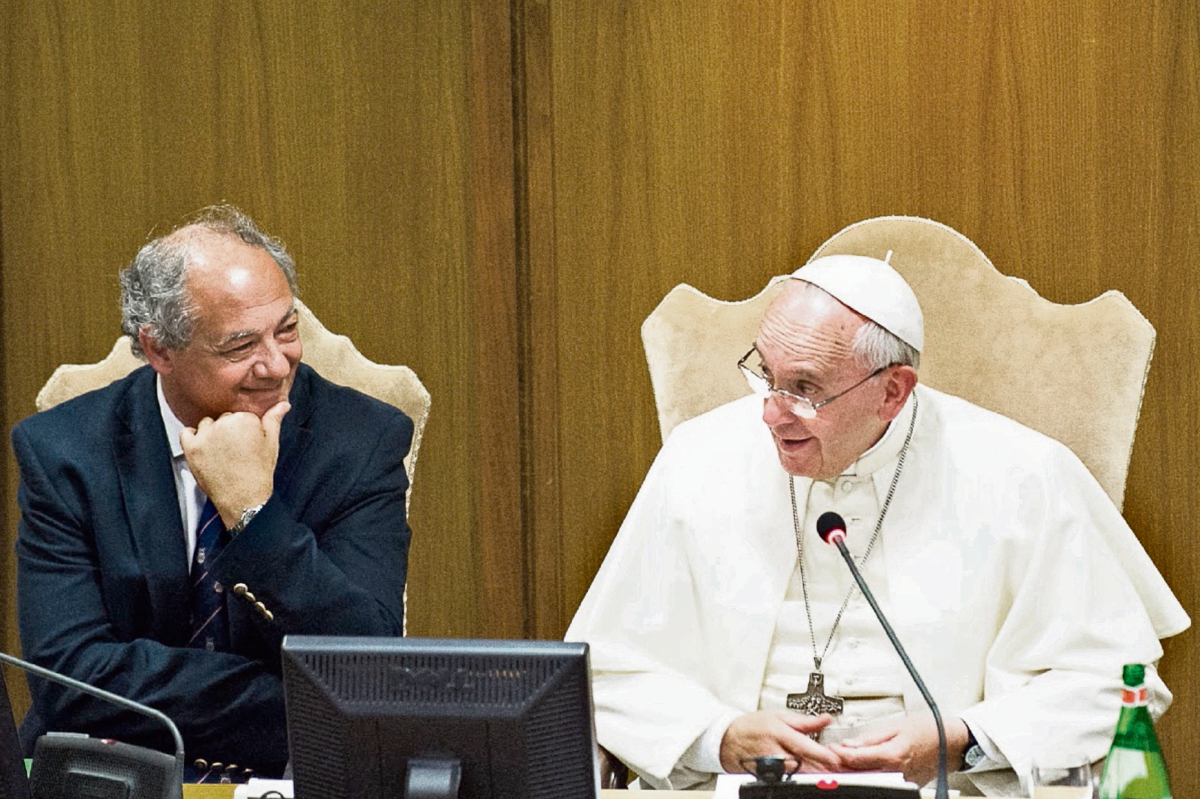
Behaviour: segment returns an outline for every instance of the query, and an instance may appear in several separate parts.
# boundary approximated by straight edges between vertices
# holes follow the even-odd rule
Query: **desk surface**
[[[189,785],[184,786],[184,799],[229,799],[233,796],[234,786],[228,785]],[[674,796],[680,799],[704,799],[712,794],[707,792],[673,792],[659,791],[652,794],[657,799],[669,799]],[[603,790],[601,794],[601,799],[620,799],[624,797],[628,798],[631,792],[614,790]]]
[[[221,785],[185,785],[183,793],[185,799],[230,799],[233,795],[233,786]],[[657,791],[648,795],[658,799],[669,799],[673,796],[677,799],[705,799],[712,796],[711,792],[688,791]],[[600,799],[630,799],[632,792],[617,790],[602,790]]]

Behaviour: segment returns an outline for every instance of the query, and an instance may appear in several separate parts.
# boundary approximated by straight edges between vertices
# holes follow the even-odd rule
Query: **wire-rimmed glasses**
[[[885,371],[889,366],[881,367],[846,389],[820,401],[814,402],[809,398],[797,395],[780,388],[773,387],[769,379],[754,370],[745,363],[758,349],[754,345],[736,364],[753,392],[765,400],[773,394],[777,394],[791,413],[805,419],[812,419],[816,417],[818,409],[847,394]]]

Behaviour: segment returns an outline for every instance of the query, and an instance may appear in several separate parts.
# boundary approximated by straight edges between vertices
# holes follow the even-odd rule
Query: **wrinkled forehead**
[[[854,338],[866,319],[847,307],[820,288],[802,281],[790,281],[786,287],[767,309],[760,323],[756,345],[765,362],[775,370],[781,371],[794,362],[814,361],[829,366],[851,357]]]

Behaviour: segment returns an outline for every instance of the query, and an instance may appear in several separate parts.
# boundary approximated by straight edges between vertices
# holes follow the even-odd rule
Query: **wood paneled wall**
[[[1127,490],[1125,514],[1188,609],[1200,608],[1197,486],[1200,296],[1192,265],[1200,261],[1200,96],[1200,25],[1191,0],[1139,4],[834,0],[729,3],[724,0],[401,0],[298,4],[267,0],[118,0],[103,4],[13,1],[0,5],[0,285],[3,289],[0,398],[8,426],[32,411],[33,395],[57,363],[96,361],[117,333],[116,273],[146,238],[195,208],[222,199],[238,203],[288,243],[298,260],[305,299],[331,329],[348,335],[375,361],[411,364],[434,396],[413,499],[409,629],[416,635],[561,636],[660,444],[638,332],[640,322],[672,285],[685,281],[726,300],[751,296],[773,275],[794,269],[829,235],[859,219],[884,214],[921,214],[972,237],[998,266],[1057,302],[1082,302],[1112,287],[1125,292],[1160,332]],[[1161,726],[1178,795],[1200,794],[1200,770],[1188,755],[1200,748],[1200,647],[1191,631],[1168,641],[1163,671],[1177,701]],[[6,542],[0,550],[0,572],[11,586],[15,472],[5,456]],[[7,649],[16,647],[12,590],[0,592]]]

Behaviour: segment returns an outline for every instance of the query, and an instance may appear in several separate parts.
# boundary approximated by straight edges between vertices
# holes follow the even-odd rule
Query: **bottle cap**
[[[1133,687],[1141,686],[1145,680],[1145,667],[1141,664],[1126,664],[1123,668],[1123,681],[1126,686]]]

